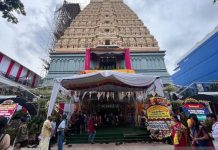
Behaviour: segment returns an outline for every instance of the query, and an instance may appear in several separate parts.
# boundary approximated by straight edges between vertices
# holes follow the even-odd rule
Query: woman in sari
[[[191,133],[190,135],[192,139],[192,150],[215,150],[212,140],[209,135],[208,132],[204,126],[200,125],[200,124],[198,120],[197,116],[192,114],[190,118],[190,121],[191,119],[193,123],[192,124],[190,127],[191,129]]]
[[[173,123],[171,127],[171,133],[173,141],[174,146],[174,150],[186,150],[187,144],[187,130],[185,126],[180,122],[177,116],[173,116],[172,119]]]

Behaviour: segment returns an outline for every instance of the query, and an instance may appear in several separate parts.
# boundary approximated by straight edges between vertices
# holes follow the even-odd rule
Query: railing
[[[183,87],[176,91],[178,92],[175,92],[179,94],[178,95],[183,97],[184,98],[185,98],[192,95],[198,94],[200,92],[218,92],[218,82],[214,81],[216,82],[195,82],[186,87]]]
[[[4,77],[9,79],[15,82],[19,83],[23,85],[29,86],[30,88],[31,84],[29,81],[31,80],[29,77],[29,79],[24,76],[25,77],[21,77],[17,80],[18,79],[14,76],[10,75],[6,75],[6,73],[4,72],[0,72],[0,75],[4,76]]]

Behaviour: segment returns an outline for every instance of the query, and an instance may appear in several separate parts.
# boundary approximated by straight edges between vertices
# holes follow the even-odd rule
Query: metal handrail
[[[180,95],[185,91],[190,88],[194,89],[196,88],[192,88],[193,85],[200,84],[218,84],[218,82],[217,81],[213,82],[194,82],[190,84],[190,85],[185,87],[185,89],[184,89],[177,94]],[[196,90],[198,90],[197,87]]]

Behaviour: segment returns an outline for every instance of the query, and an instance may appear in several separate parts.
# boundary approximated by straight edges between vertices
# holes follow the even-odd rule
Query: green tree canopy
[[[8,22],[11,22],[16,24],[18,23],[18,19],[14,16],[13,12],[16,12],[18,14],[26,15],[26,12],[25,12],[23,3],[19,0],[0,0],[0,12],[2,12],[2,17],[6,19],[7,19]]]

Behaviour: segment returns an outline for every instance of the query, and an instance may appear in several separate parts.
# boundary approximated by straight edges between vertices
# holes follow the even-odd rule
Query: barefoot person
[[[51,136],[51,132],[52,128],[51,123],[52,117],[50,116],[49,115],[47,119],[43,124],[43,126],[41,132],[40,138],[41,138],[39,146],[39,150],[48,150],[49,148],[49,144]]]

